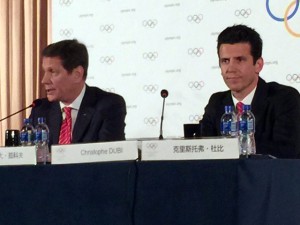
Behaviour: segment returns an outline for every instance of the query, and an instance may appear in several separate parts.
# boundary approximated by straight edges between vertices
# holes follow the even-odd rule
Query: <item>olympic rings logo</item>
[[[145,117],[147,118],[144,118],[144,123],[148,125],[156,126],[159,121],[158,118],[149,117]]]
[[[155,93],[158,89],[158,85],[154,84],[156,85],[149,84],[151,85],[144,85],[143,88],[144,91],[150,93],[148,92],[152,93]]]
[[[72,4],[73,0],[60,0],[59,3],[59,4],[63,6],[63,5],[66,6],[70,6]]]
[[[188,54],[194,56],[199,57],[204,53],[204,49],[202,48],[189,48],[188,50]]]
[[[108,25],[110,24],[105,24],[107,25],[103,25],[100,27],[100,31],[104,32],[108,32],[109,33],[113,31],[114,29],[114,25],[112,24]]]
[[[63,148],[58,148],[56,151],[59,153],[65,153],[65,149]]]
[[[197,14],[199,15],[189,15],[187,18],[188,21],[190,22],[194,22],[199,24],[203,19],[203,15],[201,14]]]
[[[192,122],[199,122],[201,120],[201,116],[199,115],[190,115],[189,117],[189,121]]]
[[[105,56],[100,58],[100,62],[103,63],[109,64],[109,65],[113,63],[115,59],[114,60],[114,56]]]
[[[115,88],[105,88],[104,90],[107,92],[115,93]]]
[[[158,21],[154,19],[155,20],[148,19],[150,20],[144,20],[142,23],[144,27],[146,27],[153,28],[157,25]]]
[[[153,150],[157,148],[157,144],[155,143],[147,143],[146,146],[148,149],[152,149]]]
[[[286,76],[286,80],[292,83],[300,83],[300,74],[289,74]]]
[[[73,34],[73,30],[71,29],[61,29],[59,33],[61,35],[59,36],[69,37]]]
[[[240,10],[236,10],[235,12],[235,16],[240,17],[238,16],[243,16],[244,18],[248,18],[251,14],[251,9],[242,9]]]
[[[199,90],[203,89],[201,88],[204,87],[204,82],[202,81],[190,81],[188,85],[190,87],[188,88],[194,89],[194,88],[198,90]]]
[[[271,11],[269,1],[271,0],[266,0],[266,9],[271,18],[278,22],[284,22],[285,27],[288,32],[292,35],[296,37],[300,37],[300,33],[297,33],[292,30],[289,25],[287,21],[294,17],[294,16],[297,12],[299,7],[299,2],[300,0],[296,0],[291,2],[287,7],[284,14],[284,17],[278,17],[274,15]],[[294,6],[294,10],[289,14],[290,11],[293,6]]]
[[[153,61],[158,57],[158,53],[156,52],[145,52],[144,54],[143,52],[143,57],[144,59],[148,59],[152,61]]]

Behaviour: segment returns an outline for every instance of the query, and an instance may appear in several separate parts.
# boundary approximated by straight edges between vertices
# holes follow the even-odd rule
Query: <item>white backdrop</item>
[[[183,136],[183,123],[197,123],[204,113],[204,108],[213,92],[227,90],[221,78],[216,49],[216,40],[219,32],[228,26],[235,24],[246,24],[256,29],[261,35],[264,42],[263,53],[265,64],[261,77],[268,81],[276,81],[300,89],[300,17],[299,0],[158,0],[52,0],[52,42],[67,39],[76,38],[87,45],[90,56],[90,62],[87,83],[121,95],[125,98],[127,106],[126,129],[126,138],[151,137],[159,137],[159,126],[163,100],[160,95],[161,89],[167,89],[169,93],[166,102],[164,120],[164,137],[174,137]]]

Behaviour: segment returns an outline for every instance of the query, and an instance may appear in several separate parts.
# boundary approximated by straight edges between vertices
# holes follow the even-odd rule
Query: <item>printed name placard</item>
[[[188,139],[168,140],[164,140],[142,141],[141,148],[141,156],[142,160],[188,160],[211,159],[235,159],[239,158],[239,147],[237,138],[209,138],[205,139]]]
[[[116,142],[108,142],[94,143],[82,144],[60,145],[53,145],[51,149],[52,154],[51,159],[52,157],[52,164],[61,164],[84,163],[96,162],[113,161],[136,160],[138,157],[138,152],[137,141],[118,141]]]
[[[27,146],[25,147],[0,147],[0,165],[35,165],[36,163],[36,153],[35,146]]]

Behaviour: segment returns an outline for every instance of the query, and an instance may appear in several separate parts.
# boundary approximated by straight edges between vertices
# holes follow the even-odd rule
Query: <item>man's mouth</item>
[[[232,80],[232,81],[240,79],[240,77],[236,76],[230,76],[226,77],[226,80]]]
[[[49,94],[54,91],[56,90],[52,88],[46,88],[46,93]]]

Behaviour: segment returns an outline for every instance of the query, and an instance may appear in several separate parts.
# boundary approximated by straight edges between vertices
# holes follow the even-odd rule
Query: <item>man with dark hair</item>
[[[30,116],[36,126],[38,117],[45,117],[50,131],[49,145],[58,144],[81,143],[122,140],[126,139],[124,132],[125,127],[126,105],[124,99],[119,95],[107,92],[95,87],[90,87],[85,83],[87,75],[88,65],[88,52],[86,46],[76,40],[64,40],[49,45],[42,51],[42,65],[44,72],[42,83],[45,87],[47,98],[43,98],[41,104],[33,108]]]
[[[222,92],[214,93],[210,98],[201,122],[202,130],[202,136],[220,136],[220,120],[223,113],[225,105],[235,105],[239,102],[250,105],[255,118],[255,132],[256,154],[269,154],[279,158],[300,158],[300,97],[299,93],[296,89],[273,82],[266,83],[259,75],[263,67],[264,63],[262,56],[262,41],[259,34],[253,29],[244,25],[235,25],[225,29],[219,34],[217,48],[222,77],[225,83],[230,90]]]

